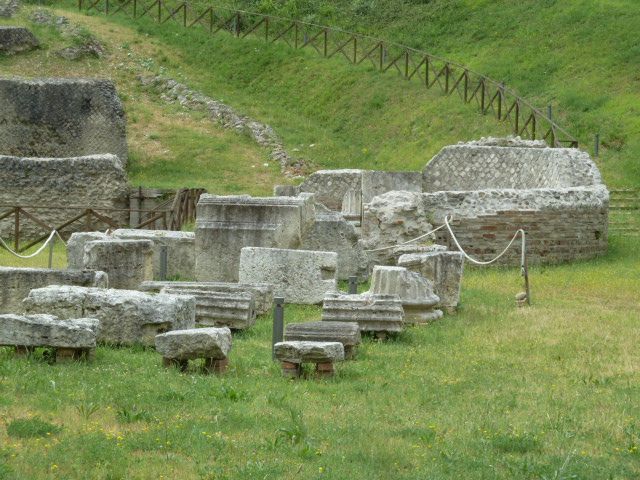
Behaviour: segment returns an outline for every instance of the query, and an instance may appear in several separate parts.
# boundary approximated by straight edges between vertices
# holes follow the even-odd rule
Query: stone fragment
[[[210,292],[227,293],[246,293],[253,294],[255,301],[255,306],[256,314],[260,315],[272,311],[274,295],[273,292],[273,285],[265,283],[237,283],[215,282],[189,282],[167,281],[146,281],[141,284],[138,289],[142,291],[153,292],[160,292],[164,287],[173,288],[177,288],[181,290],[186,294],[191,290],[198,290]]]
[[[254,325],[256,320],[255,298],[252,292],[215,292],[211,291],[177,287],[164,287],[160,293],[175,295],[189,295],[194,297],[196,301],[196,325],[211,327],[228,327],[234,330],[242,330],[247,329]]]
[[[403,191],[422,192],[422,173],[418,172],[404,171],[400,172],[382,171],[364,170],[362,173],[362,192],[361,199],[362,203],[369,203],[377,196],[392,191]]]
[[[84,269],[84,248],[87,242],[102,240],[107,240],[111,237],[104,232],[94,231],[92,232],[73,232],[67,243],[67,268],[71,270],[80,270]]]
[[[122,166],[126,166],[127,158],[126,124],[123,106],[118,96],[113,82],[108,80],[75,78],[71,79],[28,79],[12,77],[0,79],[0,153],[20,157],[64,158],[111,154],[117,156]],[[68,196],[67,200],[75,203],[79,200]]]
[[[0,313],[22,313],[24,309],[22,302],[31,290],[51,285],[70,285],[105,288],[108,286],[108,278],[105,272],[99,271],[74,271],[38,268],[24,268],[0,267]]]
[[[354,358],[356,348],[361,342],[361,337],[358,323],[354,322],[343,322],[322,321],[318,322],[292,323],[286,325],[284,333],[284,341],[305,341],[328,342],[339,342],[344,346],[345,358],[349,359]]]
[[[21,5],[19,0],[0,0],[0,17],[11,18],[19,10]]]
[[[196,250],[196,278],[200,281],[214,281],[237,282],[241,248],[249,246],[283,248],[296,248],[300,246],[304,233],[313,223],[315,215],[314,203],[311,196],[258,198],[247,196],[218,196],[203,194],[198,202],[195,238]]]
[[[304,181],[298,188],[299,193],[305,192],[314,194],[315,201],[322,204],[333,211],[340,212],[342,209],[343,200],[348,191],[357,192],[362,192],[362,170],[354,169],[342,169],[338,170],[323,170],[317,171],[307,177]]]
[[[160,278],[161,248],[166,246],[167,250],[167,278],[177,278],[188,280],[195,278],[195,232],[188,232],[161,230],[119,229],[113,232],[113,237],[118,239],[129,240],[150,240],[153,244],[153,272],[154,278]]]
[[[410,323],[423,323],[435,320],[442,317],[442,311],[434,308],[441,300],[433,291],[433,284],[422,276],[403,267],[374,266],[372,275],[370,293],[382,295],[399,295],[405,314],[405,322]]]
[[[29,313],[51,313],[62,319],[88,317],[97,318],[100,322],[98,341],[114,344],[129,345],[137,344],[152,345],[157,334],[176,329],[186,329],[195,327],[195,298],[182,295],[150,294],[137,291],[63,286],[51,286],[32,290],[24,301],[25,310]]]
[[[312,228],[308,229],[302,240],[302,248],[306,250],[323,251],[330,251],[338,253],[336,279],[345,280],[352,276],[357,276],[364,279],[368,276],[367,266],[368,260],[359,243],[359,236],[356,232],[356,228],[338,213],[325,213],[316,215],[316,220]]]
[[[440,252],[444,252],[449,250],[447,246],[443,245],[436,244],[426,245],[414,243],[410,243],[406,244],[400,244],[393,248],[392,253],[395,260],[392,265],[397,265],[398,260],[402,255],[409,254],[418,254]]]
[[[96,345],[96,336],[99,326],[99,320],[92,318],[77,318],[61,320],[54,316],[45,314],[28,315],[4,314],[0,317],[0,346],[43,347],[54,347],[77,349],[93,349]]]
[[[338,342],[293,341],[278,342],[274,346],[274,352],[277,359],[284,362],[295,363],[332,363],[344,360],[344,348],[342,343]]]
[[[18,53],[35,49],[39,46],[39,42],[32,32],[26,28],[14,26],[4,26],[0,25],[0,54],[11,55]]]
[[[278,297],[284,297],[286,303],[314,304],[321,303],[326,293],[337,290],[337,285],[335,276],[337,267],[337,254],[333,252],[327,252],[249,247],[242,248],[240,263],[240,283],[257,282],[267,282],[274,285],[274,294]]]
[[[111,239],[86,242],[84,249],[84,268],[102,270],[108,273],[110,288],[135,290],[142,282],[153,279],[153,243],[147,240],[116,240]]]
[[[226,359],[231,349],[232,343],[232,338],[230,328],[201,328],[181,330],[175,330],[155,336],[155,348],[164,358],[180,360],[190,360],[200,358],[209,358],[219,360]]]
[[[333,293],[325,295],[322,312],[322,322],[332,323],[336,322],[357,323],[361,331],[387,333],[398,333],[404,330],[404,320],[405,316],[401,299],[396,295],[374,295],[369,293],[354,295],[349,295],[341,293]]]
[[[417,273],[433,282],[434,292],[440,299],[438,306],[446,310],[451,313],[455,312],[459,303],[461,284],[464,267],[464,257],[461,252],[445,251],[439,251],[430,253],[423,253],[405,254],[401,256],[398,261],[398,266],[407,268],[407,269]]]

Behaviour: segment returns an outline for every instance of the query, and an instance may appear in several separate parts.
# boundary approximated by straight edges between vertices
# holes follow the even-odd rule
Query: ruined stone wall
[[[392,238],[397,238],[399,243],[411,235],[417,236],[428,231],[429,225],[437,226],[442,224],[446,215],[453,215],[452,229],[465,251],[481,260],[489,260],[498,254],[508,243],[517,229],[522,228],[527,232],[528,258],[531,263],[551,263],[590,258],[607,252],[609,193],[603,185],[591,187],[579,187],[560,189],[514,190],[516,189],[428,193],[392,192],[375,198],[370,204],[365,205],[362,231],[364,244],[371,249]],[[504,264],[518,264],[521,252],[517,245],[500,262]],[[437,241],[456,248],[444,229],[437,233]]]
[[[113,155],[97,155],[74,158],[23,158],[0,155],[0,205],[9,205],[0,207],[0,212],[6,212],[10,206],[35,206],[80,207],[75,209],[26,209],[53,227],[63,223],[88,208],[107,208],[127,209],[129,188],[126,175],[118,158]],[[21,232],[22,239],[44,234],[46,229],[23,217]],[[6,239],[12,235],[13,217],[0,221],[0,236]],[[100,212],[123,225],[128,224],[128,214],[124,212]],[[103,228],[103,224],[94,220],[94,228]],[[67,227],[70,231],[81,224],[79,223]]]
[[[127,151],[124,110],[112,82],[105,80],[67,79],[40,79],[0,78],[0,155],[9,155],[21,157],[63,158],[99,154],[114,154],[126,165]]]
[[[445,147],[429,162],[423,171],[423,192],[450,191],[461,191],[491,189],[519,189],[564,188],[600,184],[601,180],[599,172],[587,153],[574,149],[490,146],[470,144],[459,144]]]

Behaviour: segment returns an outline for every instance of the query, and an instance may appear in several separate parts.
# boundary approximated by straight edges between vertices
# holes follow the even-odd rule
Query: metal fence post
[[[159,275],[161,281],[166,281],[167,277],[168,267],[168,246],[164,245],[160,247],[160,266],[159,271],[160,269]]]
[[[357,294],[358,284],[358,277],[356,276],[350,276],[348,279],[349,284],[348,285],[348,294],[353,295]]]
[[[55,240],[56,235],[54,234],[49,245],[49,249],[48,268],[52,270],[53,256],[54,249],[56,238]]]
[[[599,153],[600,137],[599,133],[596,133],[595,135],[594,148],[594,155],[596,158],[599,157]]]
[[[283,340],[284,318],[284,297],[275,297],[274,300],[273,326],[272,343],[272,356],[275,360],[275,352],[274,348],[275,344]]]

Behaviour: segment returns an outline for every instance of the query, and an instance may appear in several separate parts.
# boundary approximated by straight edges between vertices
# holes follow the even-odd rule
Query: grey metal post
[[[348,279],[348,294],[353,295],[357,294],[358,282],[358,277],[356,276],[350,276]]]
[[[599,157],[599,151],[600,137],[599,133],[596,133],[595,135],[594,150],[594,155],[595,157]]]
[[[48,268],[50,269],[52,268],[53,256],[54,247],[55,243],[55,239],[56,235],[53,235],[53,236],[50,243],[49,244],[49,249]]]
[[[549,120],[553,121],[552,114],[552,105],[548,103],[547,112]]]
[[[159,274],[161,282],[167,280],[168,268],[168,246],[164,245],[160,247],[160,270]]]
[[[275,352],[274,348],[275,344],[283,340],[284,320],[284,303],[285,299],[282,297],[275,297],[274,300],[273,327],[272,342],[272,355],[275,360]]]

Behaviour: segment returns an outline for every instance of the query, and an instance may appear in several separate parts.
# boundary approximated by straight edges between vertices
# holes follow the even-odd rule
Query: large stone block
[[[176,330],[155,336],[155,345],[157,352],[161,354],[164,358],[179,360],[189,360],[202,358],[222,360],[227,358],[232,346],[232,338],[230,328],[196,328],[198,329]]]
[[[278,297],[284,297],[287,303],[314,304],[321,303],[325,294],[336,290],[337,286],[336,282],[337,254],[333,252],[325,252],[266,248],[246,247],[242,249],[240,263],[240,283],[251,282],[267,282],[274,285],[274,294]]]
[[[204,194],[200,198],[197,207],[196,240],[196,278],[201,281],[237,282],[241,248],[249,246],[283,248],[296,248],[300,246],[304,232],[313,224],[315,213],[312,196],[255,198],[247,196],[216,196]]]
[[[51,285],[70,285],[105,288],[109,285],[107,274],[101,271],[74,271],[34,268],[24,268],[0,267],[0,313],[21,313],[25,311],[22,302],[27,296],[31,290]]]
[[[161,248],[167,247],[167,278],[177,278],[185,280],[190,280],[195,278],[195,232],[186,232],[163,230],[118,229],[113,232],[113,237],[128,240],[150,240],[153,244],[153,272],[154,278],[160,278]]]
[[[302,248],[306,250],[325,251],[331,251],[336,253],[338,257],[336,279],[345,280],[352,276],[357,276],[365,279],[368,275],[368,259],[359,243],[359,236],[354,226],[337,213],[323,213],[317,215],[313,227],[308,230],[302,241]]]
[[[21,157],[78,157],[100,154],[112,154],[118,157],[124,167],[127,161],[126,125],[123,107],[117,95],[114,84],[108,80],[86,79],[36,79],[0,78],[0,153]]]
[[[450,312],[454,312],[459,304],[461,284],[464,266],[464,257],[461,252],[445,251],[437,251],[439,252],[405,254],[399,257],[398,266],[406,268],[419,274],[433,282],[434,291],[440,299],[439,306]]]
[[[369,170],[362,171],[362,203],[368,203],[377,196],[392,191],[403,191],[422,192],[422,172],[404,172],[375,171]]]
[[[102,240],[107,240],[111,237],[107,233],[96,231],[92,232],[77,232],[73,233],[67,242],[67,268],[71,270],[80,270],[84,269],[84,247],[88,242]]]
[[[138,289],[142,291],[155,292],[160,292],[164,287],[173,288],[177,288],[188,294],[189,291],[194,290],[223,293],[248,293],[253,295],[255,299],[255,306],[256,314],[260,315],[272,311],[274,295],[273,292],[273,285],[265,283],[242,283],[210,282],[186,282],[164,281],[148,281],[142,283]]]
[[[376,295],[368,294],[350,295],[339,293],[332,293],[325,296],[323,304],[322,317],[322,322],[356,322],[361,331],[388,333],[397,333],[404,330],[404,320],[405,316],[401,299],[396,295]]]
[[[298,192],[313,193],[315,200],[331,210],[341,212],[344,198],[350,192],[362,192],[362,170],[352,169],[342,169],[340,170],[322,170],[315,172],[305,179],[303,183],[298,187]]]
[[[45,314],[25,315],[6,314],[0,316],[0,346],[69,348],[76,349],[90,349],[96,347],[96,337],[99,326],[99,320],[91,318],[84,318],[61,320],[54,316]]]
[[[7,26],[0,26],[0,54],[10,55],[34,49],[38,47],[39,43],[37,39],[29,29],[23,27]]]
[[[247,329],[254,325],[256,320],[255,298],[252,292],[214,292],[209,290],[174,287],[164,287],[160,292],[175,295],[189,295],[194,297],[196,301],[196,325],[211,327],[228,327],[234,330],[242,330]]]
[[[107,272],[109,279],[109,286],[113,288],[135,290],[142,282],[153,279],[153,243],[147,240],[109,240],[92,241],[85,244],[84,259],[84,268],[91,269],[98,269]]]
[[[65,286],[50,286],[32,290],[24,301],[25,310],[29,313],[50,313],[62,319],[89,317],[98,319],[100,323],[98,341],[114,344],[129,345],[137,344],[154,345],[155,336],[166,331],[194,328],[196,307],[195,298],[181,295],[149,294],[137,291]]]
[[[53,228],[66,223],[89,208],[94,209],[101,215],[111,218],[116,224],[126,224],[128,220],[127,209],[129,188],[126,174],[118,158],[113,155],[97,155],[74,158],[23,158],[0,155],[0,204],[24,206],[27,211]],[[21,228],[21,238],[36,238],[51,231],[23,217]],[[8,135],[10,130],[3,122],[2,112],[6,107],[0,97],[0,154],[7,151],[2,145],[4,136]],[[13,218],[0,221],[0,234],[5,238],[13,234]],[[84,218],[68,225],[64,230],[84,229],[86,219]],[[108,228],[106,224],[93,217],[92,221],[96,229]],[[48,207],[53,208],[28,208],[29,206]]]
[[[416,273],[409,271],[403,267],[375,266],[372,275],[370,293],[381,295],[398,295],[402,303],[405,314],[405,322],[410,323],[425,323],[442,317],[442,311],[434,308],[441,300],[433,291],[433,283]]]

